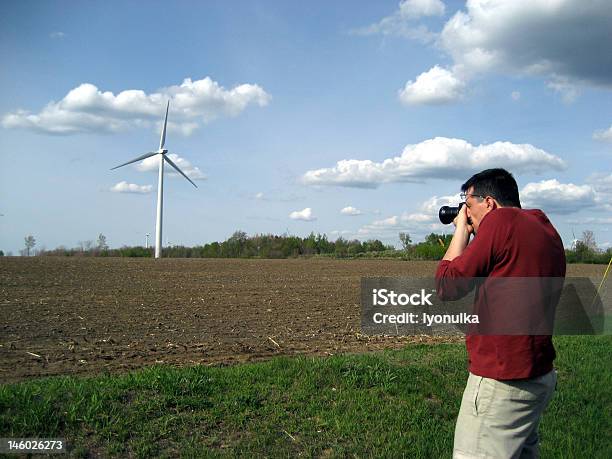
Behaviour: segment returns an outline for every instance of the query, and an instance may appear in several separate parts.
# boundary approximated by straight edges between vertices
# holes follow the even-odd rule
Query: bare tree
[[[580,262],[584,262],[590,260],[597,251],[597,247],[594,236],[593,232],[589,230],[585,230],[580,240],[575,241],[574,247],[573,249],[575,253],[576,260]]]
[[[30,250],[36,245],[36,241],[34,237],[31,235],[29,235],[24,238],[25,246],[25,250],[26,256],[30,256]]]
[[[582,239],[581,240],[586,247],[590,250],[594,252],[597,251],[597,245],[595,240],[593,231],[589,230],[585,230],[582,235]]]
[[[403,248],[406,252],[409,248],[412,242],[411,238],[409,234],[405,232],[400,232],[399,234],[399,238]]]
[[[103,251],[108,250],[107,240],[106,236],[101,233],[98,235],[97,244],[97,248],[99,251]]]
[[[85,241],[79,241],[78,243],[78,247],[81,253],[85,252],[89,252],[92,248],[94,243],[93,242],[92,240],[87,240]]]

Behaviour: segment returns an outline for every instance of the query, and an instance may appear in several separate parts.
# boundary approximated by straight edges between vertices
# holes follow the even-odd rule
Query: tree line
[[[397,249],[392,245],[386,245],[378,239],[361,240],[340,238],[330,242],[326,235],[312,232],[306,237],[289,235],[257,234],[250,236],[243,231],[235,231],[229,238],[222,242],[214,242],[191,247],[180,245],[174,245],[163,248],[162,256],[170,258],[288,258],[313,256],[343,258],[399,258],[409,260],[440,260],[444,255],[452,238],[450,234],[429,233],[422,242],[414,244],[410,235],[404,232],[398,233],[401,249]],[[80,241],[77,247],[69,248],[61,246],[52,250],[40,249],[34,250],[36,243],[34,236],[29,235],[24,238],[24,249],[20,251],[20,255],[55,256],[143,257],[153,257],[154,249],[140,246],[126,246],[110,249],[105,235],[99,234],[96,241]],[[592,231],[585,231],[580,240],[575,240],[570,248],[566,250],[567,263],[608,263],[612,256],[612,247],[604,251],[598,248]],[[5,255],[0,251],[0,257]]]
[[[610,247],[605,251],[599,248],[596,243],[593,231],[587,230],[583,232],[581,239],[576,239],[573,241],[571,249],[565,249],[567,263],[608,264],[612,258],[612,247]]]
[[[284,258],[319,255],[326,256],[351,257],[361,253],[381,252],[396,250],[392,245],[385,245],[380,240],[374,239],[363,241],[339,238],[331,242],[326,235],[312,233],[308,236],[303,238],[298,236],[289,235],[257,234],[249,237],[244,231],[235,231],[229,238],[221,242],[214,242],[191,247],[180,245],[174,245],[163,247],[162,253],[163,257],[177,258]],[[100,234],[96,245],[92,242],[80,243],[79,247],[73,248],[59,247],[53,250],[37,251],[36,255],[47,256],[89,256],[152,257],[155,249],[138,246],[126,246],[113,249],[109,248],[104,235]]]

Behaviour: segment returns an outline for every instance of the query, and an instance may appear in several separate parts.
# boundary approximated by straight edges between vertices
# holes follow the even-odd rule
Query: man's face
[[[474,188],[470,187],[466,193],[466,198],[467,216],[471,220],[474,230],[477,232],[481,221],[486,214],[495,208],[496,204],[491,197],[479,196],[474,194]]]

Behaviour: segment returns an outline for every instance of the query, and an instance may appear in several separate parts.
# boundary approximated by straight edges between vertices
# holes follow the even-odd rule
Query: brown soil
[[[392,260],[338,260],[316,259],[304,260],[170,259],[163,260],[106,258],[0,257],[0,382],[4,383],[42,376],[68,374],[95,374],[103,371],[120,372],[161,362],[175,365],[220,364],[257,360],[280,354],[331,354],[401,347],[411,342],[458,341],[462,338],[394,337],[369,337],[360,333],[360,277],[365,276],[433,276],[436,262],[407,262]],[[569,265],[568,276],[602,276],[605,266]]]

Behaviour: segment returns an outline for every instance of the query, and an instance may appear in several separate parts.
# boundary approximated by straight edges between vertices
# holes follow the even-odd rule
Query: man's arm
[[[445,300],[453,300],[461,298],[473,288],[474,278],[487,276],[491,271],[496,257],[495,253],[500,239],[499,227],[500,223],[492,211],[484,217],[479,228],[478,235],[472,242],[468,244],[470,235],[473,231],[473,226],[468,223],[466,210],[464,206],[455,220],[456,227],[454,236],[444,257],[440,262],[436,271],[436,283],[438,296]]]

